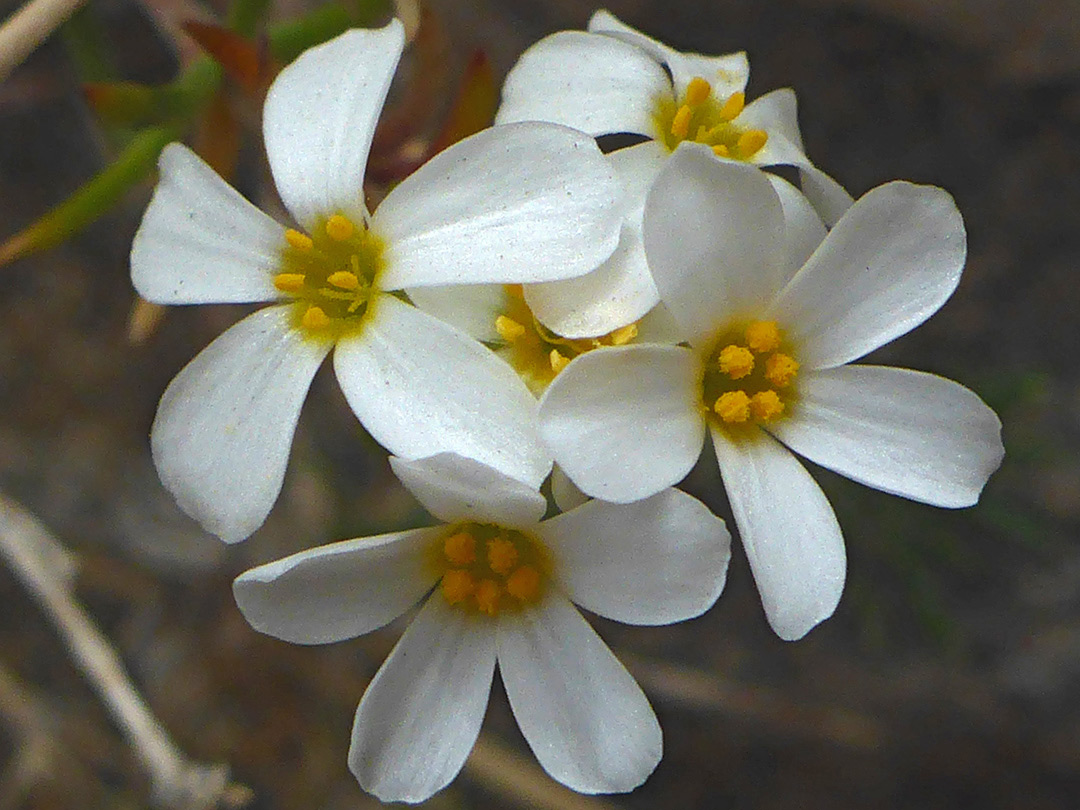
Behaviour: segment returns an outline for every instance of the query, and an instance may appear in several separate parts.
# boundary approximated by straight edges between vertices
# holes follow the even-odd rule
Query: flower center
[[[730,435],[750,435],[755,426],[772,423],[789,415],[797,397],[795,382],[800,368],[792,348],[774,321],[752,321],[730,327],[720,332],[705,362],[702,385],[702,404],[713,422]]]
[[[550,578],[551,565],[548,550],[540,541],[522,531],[489,524],[468,523],[452,527],[438,542],[435,549],[442,576],[440,587],[443,596],[450,605],[474,613],[493,617],[504,611],[514,611],[541,600]]]
[[[519,374],[534,394],[539,395],[574,357],[597,348],[624,345],[634,340],[638,333],[637,322],[630,323],[607,334],[592,338],[564,338],[552,332],[537,321],[524,299],[521,285],[506,285],[506,310],[495,319],[495,328],[504,343],[496,350]]]
[[[680,142],[688,140],[709,145],[717,156],[749,161],[766,143],[769,135],[763,130],[746,128],[733,122],[745,107],[745,94],[737,91],[722,103],[713,97],[711,84],[700,76],[690,81],[681,101],[663,95],[657,102],[653,117],[662,141],[673,152]]]
[[[365,226],[358,226],[342,214],[334,214],[316,226],[310,235],[290,229],[285,232],[285,244],[281,251],[280,272],[275,275],[273,281],[275,288],[296,300],[296,325],[309,332],[320,335],[330,334],[336,337],[349,330],[358,328],[371,307],[376,290],[375,281],[382,266],[383,245]]]

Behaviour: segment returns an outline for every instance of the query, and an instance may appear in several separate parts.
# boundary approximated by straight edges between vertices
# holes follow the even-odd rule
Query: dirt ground
[[[670,628],[629,628],[596,619],[594,623],[647,690],[665,730],[665,759],[644,787],[624,797],[579,798],[537,775],[497,683],[478,752],[454,785],[428,802],[432,808],[960,808],[1059,809],[1080,806],[1080,302],[1080,8],[1074,0],[624,0],[607,6],[624,20],[681,49],[712,53],[746,49],[751,61],[750,98],[782,85],[795,87],[808,155],[856,195],[894,178],[941,185],[955,196],[968,227],[969,257],[962,284],[944,309],[919,330],[874,353],[870,360],[940,373],[977,390],[1002,416],[1007,458],[975,508],[952,513],[893,498],[814,469],[844,528],[849,555],[847,589],[836,615],[796,644],[779,641],[765,623],[744,555],[736,544],[726,593],[701,619]],[[183,751],[200,761],[226,763],[256,809],[375,807],[346,770],[346,751],[354,706],[403,625],[326,648],[295,647],[258,635],[239,617],[228,584],[245,567],[322,542],[422,524],[425,516],[391,476],[383,453],[363,435],[326,368],[317,378],[303,411],[283,496],[264,528],[242,546],[226,548],[176,512],[150,465],[147,434],[158,398],[174,373],[245,309],[206,307],[171,310],[151,338],[135,346],[126,337],[132,301],[126,254],[150,189],[147,184],[81,236],[58,248],[0,269],[0,491],[35,513],[80,559],[77,595],[114,644],[145,698]],[[28,809],[150,807],[149,784],[142,768],[18,580],[0,566],[0,671],[47,735],[38,775],[22,778],[26,730],[0,699],[0,801]],[[52,40],[0,86],[0,239],[26,225],[96,171],[110,153],[61,44]],[[524,47],[550,31],[583,25],[593,8],[568,0],[441,0],[434,4],[459,58],[481,45],[504,72]],[[117,57],[127,79],[161,82],[175,71],[174,55],[131,0],[106,0],[99,8],[118,35]],[[714,464],[702,463],[684,487],[728,517]],[[240,186],[252,197],[265,196],[254,142],[245,154]]]

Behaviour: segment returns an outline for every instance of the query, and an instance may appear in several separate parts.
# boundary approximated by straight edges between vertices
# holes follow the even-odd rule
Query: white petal
[[[271,282],[280,260],[284,229],[239,194],[187,147],[174,142],[163,149],[158,160],[160,179],[134,239],[131,254],[132,283],[144,299],[163,304],[268,302],[281,296]]]
[[[801,189],[822,218],[827,227],[832,227],[854,203],[853,198],[840,184],[819,169],[811,165],[804,165],[799,167]]]
[[[790,183],[778,176],[765,173],[781,202],[784,220],[784,239],[786,247],[786,281],[798,271],[822,242],[827,232],[823,222],[807,198]]]
[[[407,293],[411,301],[420,309],[483,342],[494,342],[500,340],[495,324],[496,318],[507,310],[508,302],[504,284],[465,284],[460,285],[417,287],[408,289]]]
[[[613,133],[652,134],[654,108],[659,97],[671,95],[671,84],[662,67],[637,48],[610,38],[576,31],[564,31],[546,37],[526,50],[507,76],[502,91],[502,102],[496,117],[497,124],[525,121],[546,121],[572,127],[594,136]]]
[[[800,378],[797,409],[790,418],[777,423],[772,432],[789,447],[814,462],[874,488],[938,506],[955,508],[974,505],[989,476],[1002,462],[1001,423],[993,411],[974,393],[955,382],[930,374],[902,369],[871,366],[845,366],[806,374]]]
[[[554,124],[522,123],[488,129],[461,141],[434,157],[392,190],[373,215],[372,228],[386,243],[385,268],[379,283],[385,289],[461,283],[525,283],[577,277],[599,266],[615,250],[620,232],[619,185],[615,173],[592,139],[579,132]]]
[[[661,625],[689,619],[704,612],[717,600],[723,587],[730,555],[730,536],[723,521],[712,514],[700,501],[678,490],[669,488],[647,499],[629,504],[612,504],[594,500],[541,524],[535,531],[552,551],[557,579],[574,602],[591,611],[614,620],[636,625]]]
[[[414,459],[448,451],[471,458],[537,488],[551,469],[552,459],[538,437],[536,400],[512,368],[471,337],[388,295],[381,295],[375,304],[374,314],[360,334],[339,341],[334,357],[336,375],[351,407],[370,434],[393,454]]]
[[[552,497],[557,508],[563,512],[568,511],[589,501],[589,497],[576,486],[559,466],[555,464],[550,477]]]
[[[829,503],[814,480],[790,452],[764,433],[754,441],[731,442],[720,430],[711,431],[722,476],[736,522],[770,625],[783,640],[797,640],[833,613],[841,595],[846,572],[846,558],[841,531]]]
[[[963,221],[950,195],[942,189],[894,181],[868,192],[840,219],[811,258],[780,293],[772,315],[786,325],[790,338],[799,345],[799,360],[807,369],[837,366],[857,358],[918,326],[943,305],[959,282],[966,254],[966,241]]]
[[[498,658],[500,671],[515,718],[542,767],[556,780],[579,792],[592,794],[626,792],[642,784],[659,762],[662,752],[662,734],[654,713],[639,686],[576,609],[562,595],[554,593],[537,608],[500,619],[498,630]]]
[[[804,151],[797,116],[797,101],[794,89],[782,88],[767,93],[748,104],[734,121],[737,125],[749,129],[759,129],[765,131],[771,141],[775,136],[779,136],[800,153]],[[772,165],[775,161],[770,161],[765,165]],[[754,163],[765,163],[755,159]]]
[[[684,142],[661,171],[647,197],[644,224],[644,242],[648,262],[662,300],[689,336],[692,346],[702,343],[734,314],[757,311],[769,303],[784,281],[783,207],[768,180],[753,166],[717,160],[708,147]]]
[[[744,90],[748,79],[749,65],[745,51],[719,56],[707,56],[699,54],[679,52],[623,23],[604,9],[593,14],[587,27],[590,32],[607,34],[642,49],[670,69],[678,95],[682,96],[693,77],[700,77],[709,81],[717,98],[724,100],[732,94]]]
[[[161,481],[176,499],[179,506],[207,530],[229,543],[245,539],[262,524],[280,492],[300,408],[316,371],[331,345],[310,340],[292,326],[289,306],[265,308],[243,319],[212,342],[173,379],[162,397],[151,431],[152,453]]]
[[[238,607],[254,629],[283,640],[300,644],[323,644],[363,635],[392,621],[418,602],[434,585],[435,577],[428,562],[429,549],[445,531],[441,526],[343,541],[307,550],[244,572],[233,582],[233,591]]]
[[[478,736],[489,697],[495,662],[495,636],[491,624],[449,607],[437,593],[420,612],[377,673],[361,700],[355,717],[348,760],[350,769],[364,789],[383,801],[421,802],[450,783],[461,769]]]
[[[607,157],[622,183],[623,223],[618,246],[610,258],[594,271],[575,279],[525,286],[525,300],[538,320],[557,334],[572,338],[600,336],[638,320],[658,303],[659,297],[646,261],[642,241],[642,222],[645,197],[650,186],[668,157],[667,151],[653,140],[611,153]]]
[[[340,211],[358,223],[366,218],[363,190],[364,174],[374,129],[404,45],[403,25],[394,18],[385,28],[375,30],[353,29],[321,45],[309,49],[279,74],[268,91],[263,113],[263,127],[267,154],[279,194],[294,218],[309,230],[317,219]]]
[[[575,484],[588,495],[623,504],[647,497],[683,479],[698,459],[704,442],[705,421],[698,406],[697,361],[689,349],[645,344],[595,350],[575,358],[551,383],[540,402],[540,429],[545,442],[553,451],[558,463]]]
[[[543,517],[547,506],[546,500],[535,488],[507,476],[484,464],[452,453],[443,453],[412,461],[396,457],[388,459],[393,471],[406,487],[432,515],[445,522],[477,521],[509,526],[533,526]]]

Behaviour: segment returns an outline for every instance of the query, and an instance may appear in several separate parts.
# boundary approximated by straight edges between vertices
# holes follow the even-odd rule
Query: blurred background
[[[849,554],[847,589],[836,615],[797,643],[782,643],[769,629],[737,541],[725,594],[707,616],[670,628],[629,628],[590,617],[650,696],[665,731],[665,758],[645,786],[625,797],[578,797],[542,776],[519,734],[497,680],[480,744],[458,781],[427,803],[434,808],[1032,808],[1080,807],[1080,295],[1080,7],[1075,0],[612,0],[605,6],[623,20],[680,49],[716,54],[745,48],[751,58],[750,99],[779,86],[795,87],[808,155],[855,195],[894,178],[944,186],[955,196],[968,227],[969,257],[963,281],[944,309],[920,329],[873,354],[870,360],[940,373],[978,391],[1002,417],[1007,457],[976,508],[952,513],[886,496],[814,469],[844,528]],[[238,786],[225,797],[235,807],[339,810],[374,807],[345,767],[352,715],[361,693],[403,628],[402,622],[362,639],[319,648],[295,647],[254,633],[233,606],[229,582],[248,566],[323,542],[425,524],[425,515],[389,472],[384,453],[362,433],[326,367],[319,373],[301,416],[284,491],[265,526],[242,546],[226,548],[176,511],[151,467],[147,436],[158,398],[175,372],[247,309],[223,306],[153,310],[136,304],[128,274],[129,245],[153,183],[149,174],[70,241],[0,266],[0,510],[22,505],[77,557],[74,594],[109,640],[144,698],[180,750],[198,762],[225,764]],[[188,0],[94,0],[0,85],[0,241],[23,230],[123,152],[138,122],[110,120],[108,98],[83,91],[85,81],[169,82],[199,59],[199,47],[180,30],[184,20],[223,21],[225,9]],[[0,808],[149,808],[154,800],[147,774],[36,602],[10,568],[0,565]],[[426,43],[408,55],[391,106],[414,124],[383,153],[388,180],[436,134],[479,58],[500,81],[522,49],[553,30],[583,27],[594,8],[575,0],[427,0]],[[260,91],[274,68],[264,60],[248,86],[230,76],[212,87],[217,95],[175,131],[211,152],[245,194],[273,213],[281,211],[265,168],[259,134]],[[709,459],[683,485],[730,521],[715,465]],[[316,0],[273,0],[266,24],[280,26],[319,8]],[[0,17],[17,6],[0,0]]]

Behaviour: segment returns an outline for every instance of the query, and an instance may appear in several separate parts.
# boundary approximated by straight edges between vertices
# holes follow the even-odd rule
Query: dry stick
[[[31,0],[0,26],[0,81],[6,78],[11,71],[25,59],[28,55],[83,4],[86,0]]]
[[[159,806],[184,810],[242,803],[246,797],[246,788],[229,783],[226,766],[201,764],[190,760],[175,745],[146,705],[128,677],[115,651],[74,598],[71,589],[71,556],[36,518],[0,493],[0,552],[23,583],[30,590],[59,631],[73,658],[100,696],[150,775],[154,802]]]

